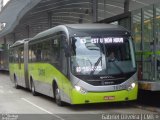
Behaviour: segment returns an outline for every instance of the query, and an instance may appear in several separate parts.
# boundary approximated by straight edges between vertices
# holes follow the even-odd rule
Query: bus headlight
[[[77,91],[83,94],[86,94],[88,92],[81,87],[76,85],[75,88]]]
[[[128,90],[131,90],[135,88],[136,84],[137,83],[131,83],[131,84],[128,88]]]
[[[80,91],[81,87],[79,86],[75,86],[75,89],[78,91]]]
[[[136,85],[137,84],[133,83],[131,84],[132,88],[135,88]]]

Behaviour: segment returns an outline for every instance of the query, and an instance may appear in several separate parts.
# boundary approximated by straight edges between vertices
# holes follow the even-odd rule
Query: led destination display
[[[93,43],[101,43],[105,44],[114,43],[124,43],[124,39],[123,38],[111,37],[108,37],[104,38],[92,38],[88,41],[86,38],[82,38],[80,39],[81,43],[85,43],[84,44],[88,42]]]

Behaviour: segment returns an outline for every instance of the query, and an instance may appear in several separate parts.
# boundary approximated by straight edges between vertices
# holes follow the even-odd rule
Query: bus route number
[[[123,90],[127,89],[127,86],[125,85],[116,85],[118,86],[114,86],[114,90]]]

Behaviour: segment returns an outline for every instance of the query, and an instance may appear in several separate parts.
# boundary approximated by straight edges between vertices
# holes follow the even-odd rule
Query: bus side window
[[[20,70],[22,66],[21,65],[23,62],[23,47],[19,47],[21,48],[18,48],[18,60],[19,68]]]
[[[61,36],[61,40],[62,42],[61,42],[61,47],[62,49],[61,49],[61,62],[62,64],[61,64],[62,66],[61,66],[62,72],[64,75],[67,75],[67,67],[69,67],[67,66],[67,58],[65,54],[67,49],[66,49],[67,45],[66,45],[67,44],[67,39],[65,35],[63,35]],[[66,47],[65,47],[66,46]]]
[[[30,45],[29,47],[29,51],[28,52],[29,58],[29,62],[32,62],[32,50]]]
[[[38,43],[36,49],[35,53],[36,51],[36,62],[41,62],[42,60],[42,43]]]
[[[54,37],[56,38],[51,39],[51,43],[50,56],[50,63],[55,66],[55,67],[59,69],[60,65],[60,58],[59,60],[60,56],[60,45],[58,37]]]
[[[48,41],[50,40],[46,41],[43,43],[42,56],[44,62],[48,62],[49,60],[49,55],[50,45],[50,41]]]
[[[20,50],[20,59],[21,63],[24,63],[24,49],[22,47]]]
[[[17,47],[15,50],[15,54],[14,59],[15,57],[15,63],[18,63],[18,52]]]
[[[14,63],[14,49],[12,49],[8,52],[10,53],[9,56],[9,61],[10,63]]]
[[[34,44],[35,45],[31,45],[29,52],[30,58],[30,62],[36,62],[36,45]]]

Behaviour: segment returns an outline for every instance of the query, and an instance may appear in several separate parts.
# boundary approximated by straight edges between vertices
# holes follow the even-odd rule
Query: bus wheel
[[[35,90],[35,86],[33,80],[31,82],[31,91],[33,96],[36,96],[37,94],[37,92]]]
[[[17,90],[19,88],[18,83],[15,75],[14,78],[14,86]]]
[[[55,100],[57,105],[62,106],[63,106],[63,102],[61,100],[60,91],[57,85],[55,85],[54,91],[55,95],[54,93]]]

